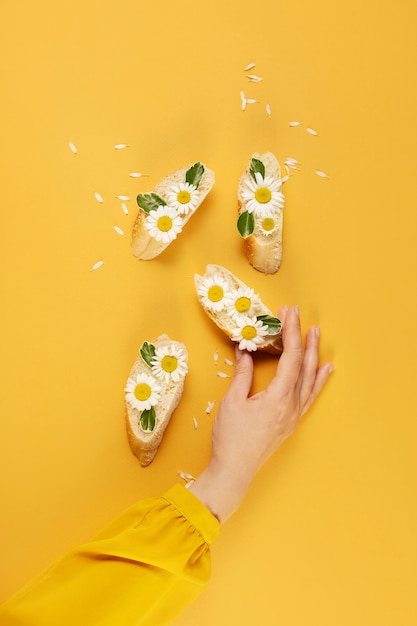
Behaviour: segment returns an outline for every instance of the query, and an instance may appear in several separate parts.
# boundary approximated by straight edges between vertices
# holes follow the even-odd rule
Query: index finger
[[[271,384],[274,385],[279,384],[284,387],[291,389],[295,386],[298,380],[302,366],[304,354],[299,313],[298,307],[290,307],[285,317],[283,337],[283,352],[278,363],[276,374]]]

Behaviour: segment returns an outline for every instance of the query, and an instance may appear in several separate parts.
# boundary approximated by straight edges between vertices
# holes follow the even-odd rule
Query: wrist
[[[241,468],[232,469],[221,466],[212,461],[209,465],[195,480],[190,486],[189,489],[210,511],[219,521],[222,524],[238,509],[248,490],[253,478],[241,470]]]

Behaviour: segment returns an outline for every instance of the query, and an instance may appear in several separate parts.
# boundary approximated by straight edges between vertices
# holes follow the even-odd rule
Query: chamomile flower
[[[179,214],[183,214],[187,215],[191,211],[197,208],[199,201],[200,194],[195,186],[187,182],[173,186],[171,191],[167,195],[167,199],[169,206],[175,208]]]
[[[261,172],[255,172],[256,181],[251,177],[246,179],[246,189],[243,190],[242,195],[243,199],[247,202],[246,208],[249,213],[253,213],[257,217],[268,216],[272,210],[281,209],[284,205],[284,197],[281,191],[282,183],[280,180],[275,180],[269,176],[262,177]]]
[[[169,243],[175,239],[182,230],[182,220],[173,207],[160,205],[157,209],[149,211],[145,221],[145,226],[151,236],[155,238],[157,241],[161,241],[164,243]]]
[[[140,411],[148,410],[159,402],[161,387],[154,377],[145,373],[139,373],[135,379],[129,378],[125,388],[126,396],[126,401],[134,408]]]
[[[168,384],[171,380],[177,382],[185,376],[188,372],[187,359],[183,349],[172,346],[155,347],[155,355],[152,359],[152,371],[158,379],[163,380]]]
[[[228,283],[219,275],[215,275],[211,277],[205,277],[202,282],[197,291],[202,298],[203,304],[206,308],[215,312],[220,312],[226,307],[226,296],[229,290]]]
[[[244,286],[230,291],[226,297],[226,306],[230,315],[234,319],[242,315],[247,317],[255,314],[256,309],[260,304],[260,299],[258,295],[254,294],[254,289]]]
[[[262,322],[255,317],[242,316],[236,319],[236,328],[232,330],[232,341],[239,341],[239,349],[241,350],[256,351],[258,344],[262,342],[264,336],[268,334],[268,328]]]
[[[256,220],[255,226],[259,233],[266,236],[269,236],[275,233],[278,229],[281,223],[273,213],[271,213],[260,218]]]

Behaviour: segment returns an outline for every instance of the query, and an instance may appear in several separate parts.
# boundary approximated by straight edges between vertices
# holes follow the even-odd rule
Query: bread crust
[[[132,252],[135,257],[142,260],[151,260],[163,252],[171,242],[167,243],[157,240],[151,236],[145,226],[146,212],[139,208],[139,211],[135,220],[132,231]],[[185,181],[185,177],[187,170],[194,164],[190,164],[177,170],[160,181],[152,191],[167,202],[167,195],[173,186]],[[182,226],[184,227],[200,206],[214,185],[215,179],[214,171],[204,165],[204,173],[199,184],[198,189],[200,194],[198,206],[186,215],[182,216]]]
[[[244,250],[249,263],[256,269],[265,274],[273,274],[277,272],[282,262],[282,248],[283,214],[282,209],[275,209],[274,214],[275,218],[278,223],[278,229],[273,233],[268,235],[261,232],[260,228],[255,225],[255,229],[253,233],[244,239]],[[269,152],[262,154],[256,153],[253,154],[240,178],[238,185],[238,215],[240,216],[246,209],[247,202],[242,195],[245,188],[247,179],[250,178],[250,163],[253,158],[258,159],[265,165],[265,176],[269,176],[276,180],[281,180],[281,171],[279,163],[277,159],[273,153]]]
[[[220,329],[232,340],[232,330],[236,327],[236,323],[228,313],[224,309],[219,312],[215,312],[205,306],[202,296],[198,292],[199,287],[201,286],[205,278],[212,277],[215,275],[221,276],[228,284],[230,288],[235,290],[241,287],[248,287],[245,283],[238,278],[230,271],[222,266],[214,264],[207,264],[204,275],[194,274],[194,281],[197,297],[205,312]],[[267,335],[257,347],[257,351],[269,353],[280,356],[283,350],[282,337],[281,331],[278,335]],[[268,307],[261,301],[255,313],[257,315],[266,315],[275,317]]]
[[[160,402],[155,406],[156,422],[154,431],[144,431],[140,425],[140,411],[133,407],[125,400],[125,417],[128,441],[132,451],[138,459],[142,467],[148,466],[155,457],[169,422],[182,397],[185,377],[183,377],[177,382],[171,381],[167,383],[158,379],[158,382],[162,388]],[[172,346],[182,350],[188,361],[188,355],[186,347],[183,343],[170,339],[168,335],[162,334],[155,340],[151,342],[155,347]],[[140,372],[150,374],[151,370],[140,354],[131,367],[129,378],[135,379]]]

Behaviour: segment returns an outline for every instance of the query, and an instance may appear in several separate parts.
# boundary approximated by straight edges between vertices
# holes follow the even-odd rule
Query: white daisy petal
[[[263,341],[263,337],[268,334],[268,330],[267,326],[263,325],[261,320],[257,320],[256,316],[252,317],[243,316],[236,319],[236,326],[232,331],[232,340],[239,342],[239,350],[256,351],[258,346]]]
[[[202,282],[198,289],[198,295],[201,296],[203,303],[206,308],[216,312],[220,312],[225,308],[226,304],[225,296],[226,296],[229,290],[228,283],[219,275],[215,275],[212,277],[204,277]]]
[[[145,226],[151,237],[154,237],[157,241],[161,241],[164,243],[169,243],[175,239],[182,230],[182,220],[173,207],[167,206],[160,206],[155,210],[151,210],[148,214],[145,220]]]
[[[255,315],[259,311],[259,307],[261,303],[259,296],[255,294],[253,289],[246,286],[231,290],[226,296],[225,301],[227,309],[229,315],[235,320],[237,317],[246,316],[246,317]]]
[[[135,379],[131,378],[128,379],[125,389],[125,398],[132,408],[136,409],[139,411],[149,410],[159,402],[161,387],[154,377],[145,373],[139,373]]]
[[[268,237],[274,234],[279,228],[282,220],[278,220],[276,214],[275,216],[272,212],[268,215],[264,215],[263,217],[255,219],[255,228],[258,233]]]
[[[199,201],[200,193],[195,186],[187,182],[181,183],[172,187],[171,191],[168,192],[167,197],[168,205],[176,209],[178,213],[186,215],[197,208]]]
[[[184,378],[188,371],[187,359],[182,348],[178,348],[174,345],[155,348],[155,355],[152,359],[151,366],[152,371],[158,379],[163,380],[167,383],[172,381],[177,382]]]
[[[242,198],[246,204],[245,208],[249,213],[253,213],[257,217],[264,217],[268,215],[271,210],[275,210],[282,209],[284,205],[284,197],[281,191],[282,187],[282,180],[277,180],[269,176],[263,177],[260,172],[255,172],[255,180],[249,175],[245,181],[246,188],[242,192]]]

